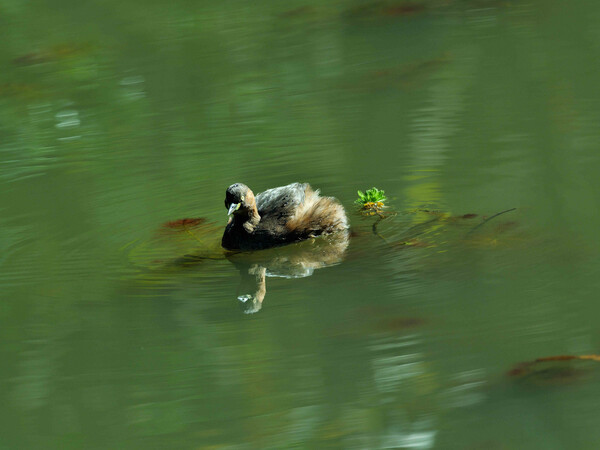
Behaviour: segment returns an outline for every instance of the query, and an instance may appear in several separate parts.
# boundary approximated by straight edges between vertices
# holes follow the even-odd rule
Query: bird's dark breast
[[[240,236],[239,234],[239,230],[234,230],[233,222],[231,222],[226,225],[221,244],[224,248],[232,250],[239,248],[239,240]]]
[[[296,241],[296,236],[292,233],[286,232],[285,225],[271,217],[260,223],[252,233],[247,232],[242,226],[236,226],[230,223],[226,228],[222,240],[222,246],[227,249],[234,250],[257,250],[280,246]]]

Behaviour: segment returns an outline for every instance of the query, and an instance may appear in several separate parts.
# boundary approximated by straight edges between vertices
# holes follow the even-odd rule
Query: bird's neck
[[[240,223],[245,230],[249,233],[253,233],[261,218],[255,205],[252,208],[248,209],[247,213],[236,217],[236,222]]]

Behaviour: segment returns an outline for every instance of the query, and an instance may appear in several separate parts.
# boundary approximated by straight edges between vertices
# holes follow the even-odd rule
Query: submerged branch
[[[405,245],[412,239],[422,234],[426,233],[429,228],[428,225],[440,220],[440,216],[436,217],[423,223],[419,223],[409,228],[405,232],[405,239],[398,244]],[[387,244],[391,246],[395,244],[391,242],[380,233],[378,229],[378,225],[385,219],[398,214],[396,213],[386,215],[381,213],[378,213],[379,218],[373,223],[372,228],[373,233],[380,238]]]
[[[516,210],[518,208],[512,208],[497,213],[487,218],[480,223],[474,227],[468,232],[466,236],[468,237],[476,231],[485,224],[495,218],[503,214]]]
[[[378,219],[374,222],[372,226],[372,230],[375,235],[383,240],[386,244],[391,245],[391,243],[382,235],[378,232],[377,225],[383,220],[390,216],[386,216],[382,214],[378,214]]]

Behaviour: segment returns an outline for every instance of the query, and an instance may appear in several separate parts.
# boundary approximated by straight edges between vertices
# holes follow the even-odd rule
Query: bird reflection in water
[[[349,242],[349,234],[346,230],[330,235],[307,240],[296,244],[252,252],[227,253],[227,259],[235,265],[240,272],[241,280],[237,294],[237,298],[242,306],[244,313],[251,314],[260,311],[267,291],[266,277],[301,278],[311,276],[315,270],[338,264],[342,261]]]

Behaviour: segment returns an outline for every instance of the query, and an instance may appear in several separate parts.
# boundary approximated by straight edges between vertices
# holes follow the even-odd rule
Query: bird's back
[[[299,206],[304,202],[306,195],[306,191],[309,187],[308,183],[300,183],[296,182],[288,185],[270,189],[256,195],[256,201],[258,212],[262,219],[275,218],[282,219],[290,216],[294,214]]]
[[[283,237],[288,241],[294,241],[347,229],[347,219],[343,208],[333,197],[320,197],[319,190],[313,191],[308,183],[292,183],[292,184],[268,190],[257,196],[257,207],[261,216],[261,228]]]

